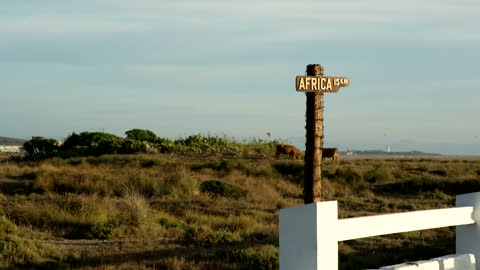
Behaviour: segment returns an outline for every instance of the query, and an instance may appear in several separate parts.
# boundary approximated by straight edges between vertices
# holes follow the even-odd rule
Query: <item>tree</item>
[[[54,155],[58,150],[57,141],[53,139],[50,139],[39,136],[33,136],[32,139],[24,143],[23,147],[30,157],[37,158],[46,158]]]
[[[157,138],[157,135],[153,132],[149,130],[137,129],[133,129],[125,132],[126,136],[127,139],[134,140],[150,142],[155,142]]]
[[[101,132],[81,132],[80,134],[72,133],[65,141],[63,145],[63,149],[67,156],[80,155],[95,155],[110,154],[115,153],[119,143],[123,139],[115,135],[107,133]]]

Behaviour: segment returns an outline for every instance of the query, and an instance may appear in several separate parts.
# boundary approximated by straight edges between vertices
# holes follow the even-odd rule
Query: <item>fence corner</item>
[[[330,201],[328,202],[318,202],[280,210],[279,217],[279,239],[280,261],[280,270],[300,269],[305,270],[334,269],[338,269],[338,246],[337,237],[335,233],[335,228],[337,224],[338,216],[337,201]]]

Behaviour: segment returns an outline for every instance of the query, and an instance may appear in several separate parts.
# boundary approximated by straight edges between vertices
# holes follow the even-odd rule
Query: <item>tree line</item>
[[[120,137],[113,134],[102,132],[90,132],[86,131],[79,133],[73,133],[66,138],[63,142],[54,139],[36,136],[24,143],[23,147],[26,153],[26,158],[35,160],[56,157],[66,158],[80,156],[96,156],[110,154],[163,153],[194,154],[229,154],[233,155],[250,154],[254,154],[267,155],[271,154],[278,141],[274,140],[270,141],[266,141],[259,139],[253,139],[249,141],[238,142],[238,141],[224,137],[197,134],[189,136],[185,138],[173,139],[160,137],[150,130],[140,129],[135,128],[125,132],[126,137]]]

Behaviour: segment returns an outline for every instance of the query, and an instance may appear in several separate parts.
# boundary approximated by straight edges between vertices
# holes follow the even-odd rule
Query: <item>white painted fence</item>
[[[333,201],[314,203],[280,210],[279,224],[280,270],[338,270],[338,241],[342,241],[373,236],[451,226],[456,226],[456,254],[473,254],[476,259],[480,258],[480,192],[456,196],[456,208],[451,208],[419,211],[342,219],[338,219],[337,202]],[[476,270],[480,270],[480,264],[476,266]],[[418,269],[435,269],[433,268],[414,268]],[[434,268],[443,270],[448,268]]]
[[[475,258],[473,254],[455,254],[453,255],[449,255],[427,260],[400,264],[382,267],[376,270],[476,270]]]

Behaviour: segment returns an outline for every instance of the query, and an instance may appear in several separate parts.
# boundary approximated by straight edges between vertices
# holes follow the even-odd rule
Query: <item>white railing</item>
[[[338,242],[347,240],[396,233],[452,226],[456,226],[456,254],[473,254],[476,259],[480,258],[480,227],[476,221],[480,221],[480,192],[456,196],[456,208],[449,208],[372,216],[338,219],[337,201],[332,201],[309,204],[280,210],[279,234],[280,254],[280,270],[287,270],[295,269],[302,270],[338,270]],[[480,270],[480,265],[475,269]]]
[[[473,207],[459,207],[457,208],[452,208],[429,210],[401,213],[361,217],[342,219],[338,220],[337,235],[337,240],[342,241],[381,235],[437,228],[462,225],[473,224],[474,220],[472,219]]]

